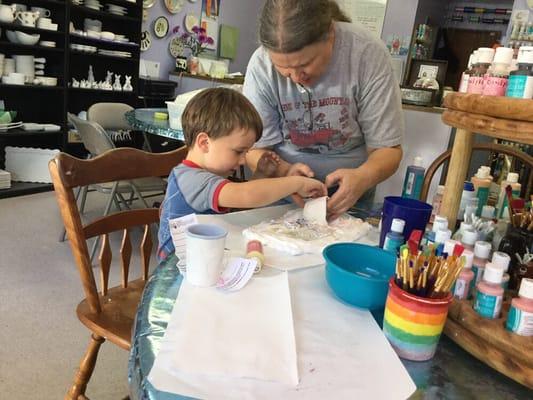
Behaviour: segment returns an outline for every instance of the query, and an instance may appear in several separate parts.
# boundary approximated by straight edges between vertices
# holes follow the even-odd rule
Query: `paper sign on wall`
[[[341,8],[350,18],[352,22],[356,22],[362,25],[373,34],[380,39],[382,31],[386,12],[387,0],[336,0]]]
[[[237,55],[237,51],[239,38],[239,29],[235,27],[227,25],[221,25],[220,30],[220,43],[219,56],[222,58],[235,59]]]

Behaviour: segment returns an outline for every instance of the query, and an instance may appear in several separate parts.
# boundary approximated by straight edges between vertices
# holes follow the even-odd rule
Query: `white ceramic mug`
[[[186,228],[186,273],[185,277],[188,282],[194,286],[207,287],[214,286],[217,282],[222,272],[225,243],[228,232],[222,227],[212,224],[195,224]]]
[[[40,7],[31,7],[31,11],[34,12],[39,12],[40,17],[50,17],[51,13],[52,12],[48,9]],[[51,22],[50,20],[49,22]]]
[[[10,5],[0,4],[0,22],[12,23],[15,20],[16,16],[16,6],[14,5],[8,6]]]
[[[17,20],[19,20],[23,26],[34,27],[35,27],[37,19],[39,18],[39,12],[23,11],[17,13]]]

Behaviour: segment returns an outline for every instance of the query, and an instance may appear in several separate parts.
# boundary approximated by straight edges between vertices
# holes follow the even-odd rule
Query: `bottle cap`
[[[461,241],[462,243],[468,246],[474,246],[475,242],[477,241],[478,235],[477,231],[473,230],[465,230],[462,232]]]
[[[495,49],[482,47],[478,49],[478,63],[485,64],[490,64],[493,62],[495,51]]]
[[[465,265],[462,267],[465,269],[471,269],[473,264],[474,253],[470,250],[465,248],[462,254],[465,258]]]
[[[469,181],[465,181],[464,184],[463,190],[465,191],[469,191],[473,192],[475,189],[473,183]]]
[[[442,195],[444,194],[445,186],[443,185],[438,185],[437,190],[437,194]]]
[[[513,59],[514,51],[512,48],[506,47],[498,47],[495,52],[493,63],[505,64],[509,65]]]
[[[533,64],[533,46],[521,46],[519,50],[517,58],[517,62],[520,64]]]
[[[455,240],[451,239],[449,239],[444,242],[444,244],[443,253],[447,253],[448,255],[452,255],[455,247],[459,242]]]
[[[402,234],[405,226],[405,222],[403,219],[395,218],[392,220],[391,227],[391,231]]]
[[[432,231],[435,232],[442,230],[446,230],[448,227],[448,222],[447,218],[440,216],[437,215],[435,218],[434,223],[433,221]]]
[[[506,181],[510,183],[517,183],[519,178],[519,174],[518,173],[510,172],[507,174],[507,178]]]
[[[504,270],[500,267],[491,263],[487,263],[483,274],[483,280],[490,283],[499,284],[502,282],[503,278]]]
[[[471,65],[473,66],[478,63],[478,50],[475,50],[472,54]]]
[[[509,255],[503,252],[497,251],[493,253],[492,260],[491,262],[495,265],[502,267],[506,273],[508,271],[510,262],[511,260]]]
[[[518,295],[521,297],[527,298],[529,299],[533,299],[533,279],[527,278],[522,278],[521,283]]]
[[[423,162],[423,161],[422,157],[418,156],[417,155],[414,159],[413,165],[416,166],[421,167]]]
[[[469,230],[473,230],[473,225],[464,221],[460,223],[460,226],[459,231],[464,232],[462,231]]]
[[[475,257],[483,259],[488,259],[490,254],[491,248],[492,248],[491,244],[485,241],[477,241],[475,244],[474,249],[474,253]]]
[[[443,229],[445,230],[440,230],[435,232],[435,243],[439,244],[444,243],[448,240],[451,239],[451,234],[452,236],[451,230],[447,229]]]
[[[490,177],[490,167],[484,166],[480,166],[482,167],[479,167],[477,172],[475,176],[480,179],[486,179]]]
[[[482,209],[481,216],[482,218],[493,219],[494,217],[495,211],[495,207],[489,205],[485,205]]]

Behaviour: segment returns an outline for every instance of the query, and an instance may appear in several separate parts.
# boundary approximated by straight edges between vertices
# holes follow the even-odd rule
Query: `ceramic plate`
[[[155,0],[143,0],[143,8],[148,9],[146,8],[150,8],[155,4]]]
[[[184,45],[183,41],[178,37],[174,37],[169,43],[169,50],[173,58],[174,57],[175,58],[179,56],[182,56],[185,48]]]
[[[184,0],[165,0],[165,5],[168,11],[173,14],[180,12],[184,4]]]
[[[154,22],[153,28],[155,36],[158,38],[163,38],[167,35],[169,28],[169,23],[167,19],[163,16],[159,16]]]
[[[146,30],[142,32],[141,37],[141,48],[140,46],[141,51],[145,51],[149,49],[151,45],[151,41],[152,42],[150,33]]]
[[[199,21],[197,16],[193,14],[187,14],[184,21],[184,26],[186,30],[190,33],[192,33],[192,28],[199,25]]]

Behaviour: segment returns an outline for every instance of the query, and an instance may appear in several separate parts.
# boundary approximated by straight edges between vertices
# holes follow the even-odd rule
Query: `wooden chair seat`
[[[98,335],[126,350],[130,350],[132,329],[137,309],[145,284],[145,280],[139,279],[138,280],[130,281],[127,288],[123,288],[119,286],[111,288],[105,296],[100,296],[101,312],[97,313],[92,312],[89,304],[86,299],[80,302],[76,310],[78,319],[93,332]]]

